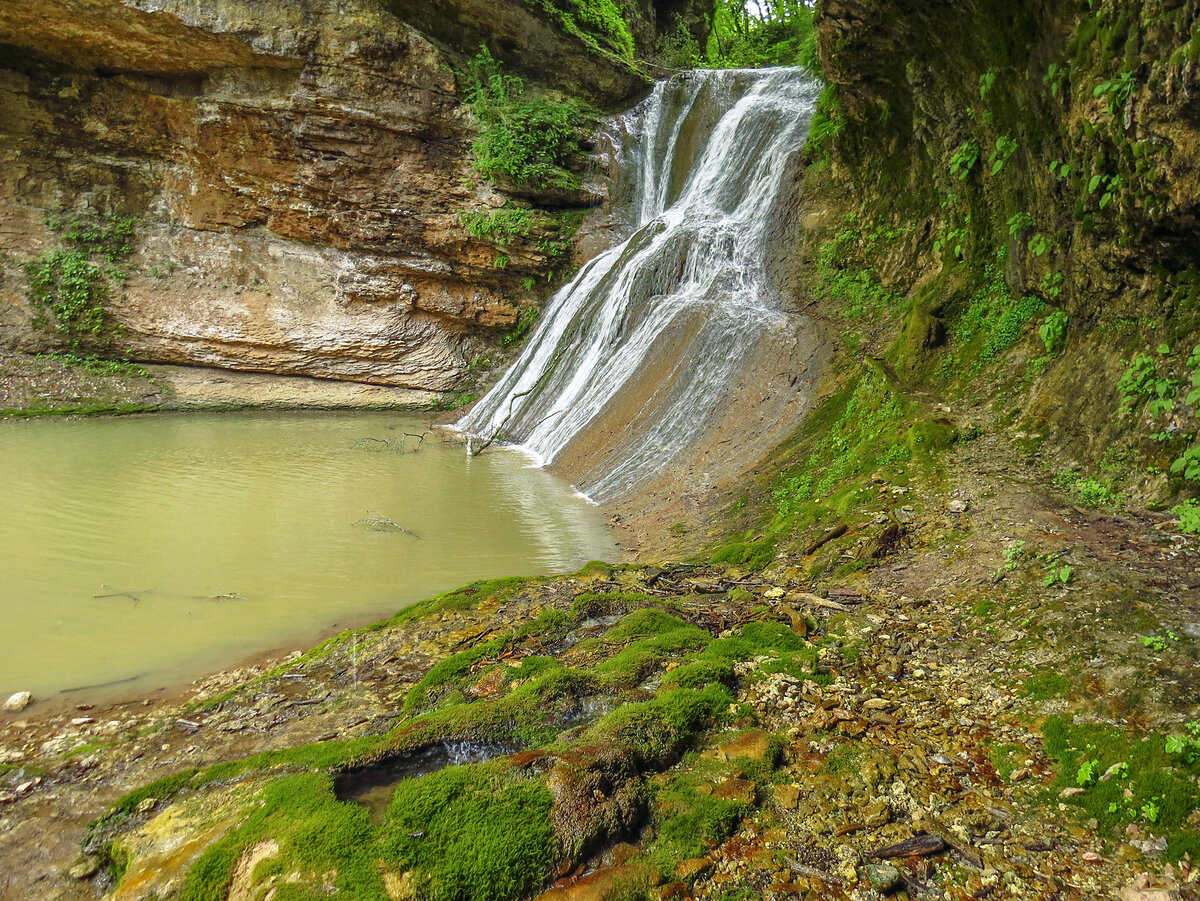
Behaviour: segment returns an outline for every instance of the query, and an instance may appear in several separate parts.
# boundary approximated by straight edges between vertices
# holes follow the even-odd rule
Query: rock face
[[[872,268],[886,286],[913,301],[904,326],[900,370],[918,380],[947,342],[947,327],[970,306],[981,282],[993,278],[1013,297],[1043,302],[1071,324],[1056,361],[1035,384],[1028,410],[1032,425],[1051,427],[1056,442],[1078,459],[1098,459],[1127,433],[1130,420],[1114,415],[1120,396],[1114,388],[1134,351],[1164,345],[1192,348],[1200,328],[1200,178],[1200,106],[1196,103],[1198,4],[1145,0],[1014,4],[990,0],[937,4],[890,0],[824,0],[816,11],[821,63],[831,87],[825,99],[824,143],[809,154],[829,161],[829,197],[846,197],[857,218],[892,235],[877,248],[856,240],[847,262]]]
[[[436,7],[445,23],[470,17],[469,2],[375,4],[367,0],[200,4],[183,0],[38,0],[0,8],[0,347],[41,349],[49,339],[35,327],[22,264],[59,245],[45,219],[90,211],[136,217],[139,222],[126,284],[111,292],[109,305],[133,359],[318,376],[429,390],[450,389],[464,372],[471,336],[515,323],[518,304],[532,300],[522,282],[546,261],[534,251],[512,254],[512,266],[496,269],[497,249],[469,238],[458,221],[461,210],[500,207],[505,199],[470,183],[468,124],[453,74],[464,60],[407,23]],[[546,81],[599,103],[615,103],[641,88],[640,79],[537,18],[521,0],[489,3],[492,35],[472,31],[472,40],[497,36],[502,60],[509,32],[527,27],[526,61],[541,56]]]

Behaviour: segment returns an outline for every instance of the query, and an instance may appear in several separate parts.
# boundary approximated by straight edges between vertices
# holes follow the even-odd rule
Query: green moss
[[[1070,693],[1071,681],[1066,675],[1052,671],[1046,671],[1034,676],[1025,682],[1022,688],[1022,693],[1035,700],[1047,700],[1058,697],[1065,697]]]
[[[313,881],[333,872],[332,887],[362,901],[386,901],[387,897],[375,860],[375,839],[366,808],[338,802],[333,794],[331,777],[324,774],[306,773],[279,778],[263,788],[260,807],[253,811],[245,823],[209,846],[189,871],[182,894],[184,901],[222,901],[227,896],[234,868],[245,850],[269,836],[279,843],[283,869],[295,869]],[[283,886],[276,897],[294,897]]]
[[[530,894],[547,880],[558,849],[549,816],[552,798],[547,788],[537,782],[507,781],[513,777],[493,764],[451,767],[431,775],[407,780],[399,785],[389,808],[382,847],[385,858],[402,870],[416,870],[426,883],[420,896],[436,901],[512,901]]]
[[[751,806],[742,801],[721,799],[712,794],[711,787],[722,775],[714,764],[695,760],[693,765],[698,768],[672,776],[659,790],[654,804],[654,821],[656,836],[648,856],[651,864],[663,877],[674,878],[675,867],[683,860],[706,855],[711,847],[723,841],[731,835]]]
[[[609,686],[634,687],[667,660],[705,647],[711,638],[708,632],[659,610],[644,609],[628,615],[601,638],[600,642],[614,645],[627,644],[620,652],[597,666],[596,670]]]
[[[700,689],[714,683],[732,687],[734,682],[734,674],[732,662],[726,659],[698,660],[675,668],[669,671],[664,678],[662,686],[666,689],[677,688]]]
[[[1168,839],[1167,859],[1174,860],[1200,852],[1200,832],[1187,824],[1188,817],[1200,807],[1200,792],[1197,788],[1200,760],[1189,765],[1180,756],[1167,754],[1165,734],[1136,734],[1104,725],[1074,724],[1066,717],[1052,717],[1043,724],[1046,753],[1057,760],[1057,775],[1049,790],[1055,796],[1062,788],[1083,786],[1086,792],[1065,802],[1098,821],[1100,834],[1118,837],[1129,822],[1140,822]],[[1098,780],[1113,764],[1125,764],[1117,775],[1107,781]]]
[[[775,558],[775,544],[771,538],[760,538],[756,540],[732,542],[714,551],[710,559],[713,564],[730,564],[744,567],[752,571],[758,571],[769,565]]]
[[[733,701],[733,696],[721,685],[710,685],[697,690],[683,688],[663,692],[651,701],[625,704],[593,724],[582,739],[582,743],[595,745],[614,758],[615,762],[631,773],[655,768],[672,761],[691,745],[697,734],[717,723],[724,712]]]
[[[586,592],[576,596],[571,607],[571,615],[579,619],[608,616],[628,613],[629,611],[647,607],[661,607],[665,605],[661,599],[639,592]]]

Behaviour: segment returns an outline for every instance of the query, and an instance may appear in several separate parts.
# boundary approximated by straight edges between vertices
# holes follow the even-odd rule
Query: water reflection
[[[0,614],[4,619],[5,650],[0,657],[0,694],[26,688],[40,694],[123,680],[124,692],[178,682],[260,650],[308,643],[329,630],[367,623],[413,601],[476,578],[570,570],[592,558],[612,557],[615,548],[598,512],[559,480],[529,466],[524,456],[499,450],[468,460],[461,447],[446,445],[434,434],[417,443],[426,423],[392,414],[292,413],[167,416],[3,424],[0,429]]]

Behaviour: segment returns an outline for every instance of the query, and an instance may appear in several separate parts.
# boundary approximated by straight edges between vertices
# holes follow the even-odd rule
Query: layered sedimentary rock
[[[310,375],[436,390],[450,389],[462,374],[471,335],[512,325],[524,295],[521,283],[545,261],[534,252],[515,254],[508,269],[495,268],[497,249],[469,238],[458,221],[461,210],[500,206],[505,199],[470,181],[468,123],[454,75],[464,56],[411,27],[404,18],[421,4],[323,0],[266,4],[240,0],[216,3],[163,0],[38,0],[0,7],[0,346],[40,349],[52,343],[53,333],[36,325],[22,264],[61,244],[46,219],[89,212],[136,217],[139,223],[125,283],[112,290],[108,307],[121,328],[119,341],[135,359]],[[525,28],[531,39],[522,51],[543,60],[544,81],[597,102],[614,102],[642,87],[629,70],[588,51],[582,42],[541,22],[521,0],[491,3],[496,34]],[[442,3],[449,22],[455,3]]]

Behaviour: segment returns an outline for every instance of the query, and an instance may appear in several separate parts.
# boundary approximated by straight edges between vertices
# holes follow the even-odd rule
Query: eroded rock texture
[[[462,374],[470,335],[514,323],[523,279],[545,262],[534,252],[515,254],[508,269],[495,268],[496,248],[472,240],[458,223],[460,210],[496,207],[505,201],[469,180],[469,134],[454,75],[464,59],[405,23],[420,4],[363,0],[307,0],[266,4],[243,0],[33,0],[0,7],[0,347],[44,348],[53,337],[35,325],[22,264],[60,243],[45,219],[87,211],[138,217],[140,224],[126,284],[111,293],[111,311],[122,326],[121,341],[134,359],[309,375],[435,390],[450,389]],[[548,76],[568,91],[611,103],[641,87],[629,71],[587,52],[580,42],[539,21],[520,0],[490,3],[497,35],[526,30]],[[464,14],[449,2],[437,4],[446,23]]]

